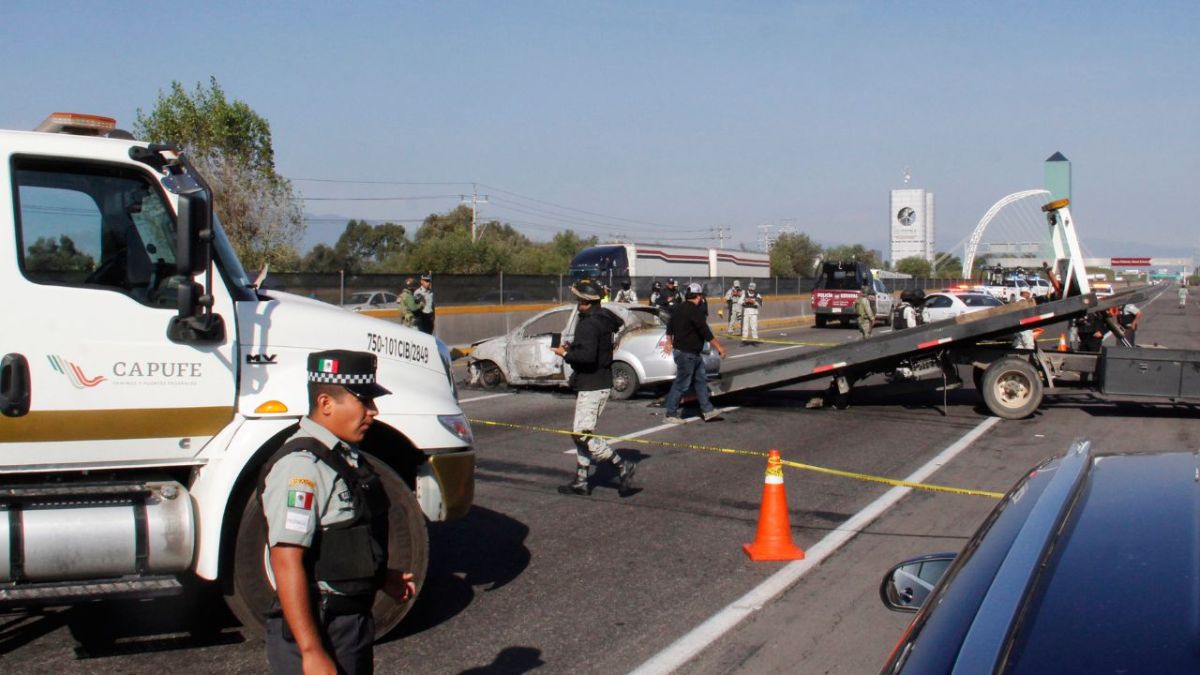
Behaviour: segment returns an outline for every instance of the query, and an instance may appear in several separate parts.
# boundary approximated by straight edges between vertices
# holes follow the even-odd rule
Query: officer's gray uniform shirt
[[[308,548],[312,546],[313,539],[319,527],[351,520],[354,516],[352,490],[341,480],[334,469],[309,452],[299,451],[289,454],[278,460],[266,478],[262,501],[268,526],[268,545],[291,544]],[[333,433],[305,416],[300,422],[300,428],[292,438],[311,436],[336,452],[341,452],[351,466],[358,466],[358,452],[338,439]]]

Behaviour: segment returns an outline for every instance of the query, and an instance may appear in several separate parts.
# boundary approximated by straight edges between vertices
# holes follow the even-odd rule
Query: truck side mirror
[[[201,192],[179,194],[177,223],[176,262],[177,274],[190,278],[194,275],[207,269],[209,245],[212,238],[210,205]]]
[[[219,343],[224,341],[225,333],[223,319],[212,312],[213,298],[211,291],[213,282],[211,265],[213,237],[212,212],[205,191],[199,189],[179,194],[176,239],[176,269],[179,279],[177,302],[178,314],[172,318],[167,330],[168,340],[179,343]],[[193,281],[193,276],[201,272],[206,272],[206,287]]]

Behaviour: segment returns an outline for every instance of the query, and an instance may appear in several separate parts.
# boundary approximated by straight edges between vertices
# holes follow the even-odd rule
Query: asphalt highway
[[[432,526],[430,575],[412,614],[376,650],[378,673],[597,673],[646,672],[729,673],[864,673],[877,671],[911,616],[887,611],[878,600],[879,581],[891,564],[918,554],[959,549],[995,504],[995,498],[899,489],[880,483],[788,468],[785,477],[792,536],[815,559],[802,563],[749,562],[741,547],[754,539],[767,451],[778,448],[785,460],[900,480],[923,470],[929,483],[1001,493],[1038,461],[1064,451],[1073,437],[1092,437],[1102,451],[1200,448],[1200,417],[1192,406],[1111,402],[1086,392],[1051,397],[1032,419],[1008,422],[988,416],[968,378],[962,390],[895,395],[875,380],[856,388],[847,410],[807,409],[805,404],[826,382],[718,399],[725,419],[704,424],[693,406],[685,409],[689,424],[667,426],[654,393],[608,404],[597,431],[615,436],[620,453],[639,460],[639,494],[621,498],[611,473],[601,472],[599,486],[590,497],[561,496],[555,488],[569,480],[575,457],[569,436],[574,397],[565,391],[464,388],[460,402],[473,423],[479,449],[475,508],[465,520]],[[0,615],[0,670],[7,672],[264,672],[263,644],[244,638],[214,597],[199,593],[180,599],[98,604],[35,614]],[[1178,310],[1172,293],[1147,304],[1138,343],[1200,349],[1195,330],[1200,307]],[[797,327],[765,331],[758,347],[729,342],[731,362],[858,339],[854,329]]]

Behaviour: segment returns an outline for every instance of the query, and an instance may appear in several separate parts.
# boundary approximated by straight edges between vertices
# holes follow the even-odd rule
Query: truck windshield
[[[592,278],[608,280],[610,275],[620,278],[628,275],[628,255],[625,246],[597,246],[585,249],[576,255],[572,260],[570,266],[570,277],[575,278]]]
[[[214,212],[213,216],[214,226],[214,254],[222,271],[231,287],[235,289],[251,289],[253,282],[246,273],[239,260],[234,249],[217,217]],[[254,299],[254,295],[235,292],[235,298],[241,300]]]

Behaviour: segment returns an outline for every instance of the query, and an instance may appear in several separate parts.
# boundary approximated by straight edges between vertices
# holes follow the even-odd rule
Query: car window
[[[550,311],[543,315],[536,317],[523,327],[522,334],[527,337],[563,332],[573,308],[568,307]]]
[[[941,295],[933,295],[928,298],[924,304],[925,308],[947,308],[953,305],[953,301],[949,296]]]
[[[629,329],[634,330],[646,328],[665,327],[665,323],[657,311],[651,308],[647,308],[643,310],[639,309],[632,309],[629,313],[631,317],[630,322]]]
[[[982,307],[999,306],[1003,304],[999,299],[986,295],[963,295],[959,298],[967,307]]]
[[[354,293],[347,299],[345,304],[349,305],[358,304],[365,304],[369,302],[371,297],[371,293]]]
[[[397,296],[393,294],[389,293],[383,293],[382,295],[384,303],[395,303],[397,300]]]
[[[108,166],[66,166],[52,161],[21,159],[14,160],[13,179],[19,226],[17,230],[20,271],[31,281],[42,284],[80,286],[121,292],[147,305],[172,306],[176,303],[175,225],[172,213],[154,183],[138,170]]]

